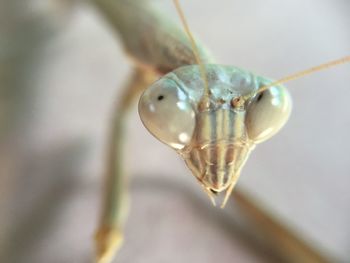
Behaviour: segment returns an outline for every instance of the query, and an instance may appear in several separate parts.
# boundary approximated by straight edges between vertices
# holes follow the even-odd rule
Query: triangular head
[[[192,172],[213,200],[215,194],[225,191],[226,195],[223,206],[227,200],[251,151],[257,143],[267,140],[279,131],[287,121],[291,112],[292,104],[289,93],[284,86],[273,86],[259,93],[259,88],[269,84],[271,80],[254,75],[247,71],[232,66],[212,65],[205,65],[206,78],[210,94],[205,95],[205,85],[199,68],[196,64],[179,68],[159,79],[144,92],[139,103],[139,113],[142,121],[148,130],[157,138],[174,149],[181,155]]]

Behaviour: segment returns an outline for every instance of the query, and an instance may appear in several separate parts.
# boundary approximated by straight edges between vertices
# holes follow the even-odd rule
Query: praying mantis
[[[158,138],[179,152],[213,202],[218,192],[226,192],[223,205],[227,202],[249,153],[256,143],[264,140],[276,133],[287,121],[291,108],[291,102],[287,90],[279,84],[321,69],[350,61],[349,56],[291,76],[276,82],[253,75],[246,71],[233,67],[218,66],[210,55],[197,41],[190,43],[191,35],[187,29],[187,34],[154,10],[148,1],[124,0],[95,0],[98,7],[106,13],[110,22],[117,27],[122,38],[127,53],[135,64],[135,72],[124,93],[117,108],[112,130],[107,175],[105,202],[96,238],[97,244],[98,262],[109,262],[122,242],[122,227],[126,214],[125,200],[126,194],[124,172],[122,168],[122,151],[124,126],[127,112],[130,105],[140,94],[148,86],[139,103],[139,110],[143,124]],[[152,113],[161,113],[166,111],[166,115],[157,116]],[[155,82],[159,76],[169,74]],[[178,105],[178,101],[181,106],[169,107],[169,105]],[[219,156],[225,154],[228,160]],[[194,52],[198,44],[198,52]],[[228,168],[231,172],[227,173]]]

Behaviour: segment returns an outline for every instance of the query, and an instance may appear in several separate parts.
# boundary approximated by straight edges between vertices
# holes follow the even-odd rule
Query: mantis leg
[[[125,132],[128,112],[130,107],[143,90],[154,81],[156,76],[153,72],[140,68],[136,68],[128,82],[123,93],[120,98],[119,102],[113,111],[111,131],[109,138],[107,164],[102,211],[98,229],[95,236],[96,248],[96,262],[101,263],[106,263],[111,261],[114,255],[120,247],[123,239],[122,228],[125,220],[127,216],[128,204],[127,187],[128,189],[127,181],[123,167],[123,151],[125,139]]]

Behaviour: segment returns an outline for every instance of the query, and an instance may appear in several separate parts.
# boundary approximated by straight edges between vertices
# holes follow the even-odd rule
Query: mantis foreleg
[[[97,257],[96,262],[101,263],[110,262],[116,252],[121,246],[123,238],[122,230],[127,214],[128,207],[127,184],[127,180],[123,165],[123,154],[125,138],[125,132],[128,112],[130,107],[137,98],[143,89],[147,87],[150,83],[154,81],[156,75],[152,72],[140,68],[136,68],[126,86],[113,112],[111,130],[110,134],[106,174],[104,194],[102,210],[99,226],[95,237]]]

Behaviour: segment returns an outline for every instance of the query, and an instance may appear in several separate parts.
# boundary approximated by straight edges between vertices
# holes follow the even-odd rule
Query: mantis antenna
[[[186,33],[190,41],[196,61],[200,68],[200,72],[205,85],[203,100],[204,98],[204,103],[208,102],[209,95],[209,91],[208,80],[206,74],[204,65],[200,57],[198,47],[196,44],[195,40],[190,30],[183,11],[180,5],[179,0],[173,0],[174,3],[178,14],[180,18]]]
[[[256,93],[260,93],[274,86],[275,86],[294,80],[298,79],[316,72],[324,70],[333,67],[350,62],[350,56],[347,56],[342,58],[322,64],[293,74],[280,79],[267,85],[260,87]]]

